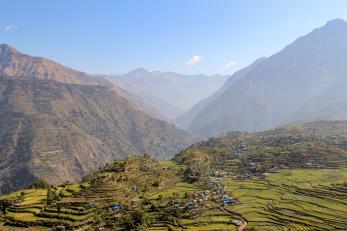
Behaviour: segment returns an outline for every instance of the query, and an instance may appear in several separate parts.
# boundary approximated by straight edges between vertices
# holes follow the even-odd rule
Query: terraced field
[[[221,177],[211,176],[206,176],[193,183],[185,182],[182,177],[185,173],[185,166],[169,161],[158,162],[150,159],[142,158],[132,158],[106,166],[98,172],[86,178],[82,184],[67,183],[63,185],[50,187],[51,193],[58,196],[53,203],[48,203],[49,189],[27,189],[4,196],[0,198],[15,202],[6,209],[6,214],[0,215],[0,230],[48,230],[59,225],[64,225],[68,230],[77,229],[96,230],[101,227],[110,230],[222,230],[230,231],[247,229],[262,230],[347,230],[347,188],[346,184],[347,176],[347,169],[282,169],[275,173],[270,173],[263,177],[254,176],[249,179],[236,179],[232,176]],[[236,202],[229,205],[224,204],[221,200],[225,195],[234,198]],[[115,205],[119,205],[119,208],[111,209]]]
[[[259,230],[347,230],[347,186],[342,184],[347,180],[347,169],[302,169],[290,170],[286,169],[276,173],[269,174],[265,180],[256,179],[238,180],[224,179],[223,183],[228,191],[240,201],[240,204],[229,208],[233,211],[241,214],[248,222],[248,227],[253,227]]]

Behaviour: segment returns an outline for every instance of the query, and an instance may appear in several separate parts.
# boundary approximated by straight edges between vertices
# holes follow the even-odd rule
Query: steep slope
[[[196,141],[196,137],[176,128],[175,126],[153,118],[135,108],[125,99],[112,90],[106,87],[69,84],[64,84],[48,80],[18,79],[13,78],[9,79],[3,78],[0,82],[0,158],[0,174],[1,178],[0,189],[8,191],[28,185],[35,179],[43,179],[51,183],[60,183],[67,180],[76,181],[105,163],[130,155],[147,153],[153,157],[159,159],[170,158],[178,151]]]
[[[312,99],[307,101],[301,108],[287,119],[288,122],[298,122],[313,121],[318,119],[331,120],[340,120],[347,119],[347,93],[346,89],[347,85],[347,78],[345,77],[339,79],[326,89],[317,96]]]
[[[226,81],[221,88],[209,97],[200,101],[200,102],[193,106],[190,110],[176,118],[173,122],[178,126],[184,129],[187,129],[194,119],[199,113],[202,110],[210,103],[215,99],[217,98],[227,89],[234,83],[238,80],[242,78],[244,76],[250,71],[258,64],[263,61],[267,59],[265,58],[260,58],[253,63],[247,67],[237,72]]]
[[[99,84],[98,81],[90,77],[85,73],[77,71],[42,57],[33,57],[29,55],[24,54],[18,51],[14,48],[6,44],[2,44],[0,47],[0,76],[24,76],[29,78],[44,79],[49,79],[65,83],[86,84]]]
[[[201,75],[192,76],[169,72],[151,72],[141,68],[132,71],[126,74],[117,76],[109,76],[106,78],[116,85],[130,92],[143,98],[148,103],[154,107],[165,116],[170,119],[174,119],[179,115],[191,108],[195,104],[201,100],[209,96],[222,86],[227,77],[218,75],[210,76]]]
[[[114,85],[108,80],[100,76],[97,77],[89,75],[83,72],[77,71],[45,58],[39,57],[34,57],[20,52],[14,48],[6,44],[2,44],[0,47],[0,77],[22,77],[36,79],[44,79],[53,80],[64,83],[82,84],[89,85],[102,85],[111,88],[121,96],[125,98],[138,109],[158,119],[167,119],[162,114],[153,107],[152,107],[139,97],[127,92],[120,88]]]
[[[300,38],[278,53],[257,64],[241,78],[229,86],[217,97],[210,102],[197,114],[188,128],[193,131],[205,136],[212,136],[221,133],[234,130],[253,131],[257,131],[271,128],[288,121],[294,113],[300,113],[300,109],[310,100],[316,97],[342,78],[346,78],[347,74],[347,67],[344,62],[347,58],[347,22],[337,19],[329,22],[323,27],[315,30],[307,35]]]

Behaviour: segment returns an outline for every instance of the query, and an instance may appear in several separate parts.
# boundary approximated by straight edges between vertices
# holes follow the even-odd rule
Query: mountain
[[[105,79],[91,77],[86,74],[71,69],[44,58],[37,58],[22,54],[13,48],[6,45],[1,45],[0,68],[0,124],[0,191],[9,191],[30,185],[34,180],[41,179],[51,183],[60,183],[66,181],[77,181],[87,174],[97,169],[107,162],[133,155],[148,153],[151,157],[159,159],[171,159],[175,153],[195,142],[198,138],[178,128],[172,124],[153,118],[147,113],[143,112],[144,106],[138,98],[119,88],[114,86]]]
[[[42,79],[49,79],[65,83],[86,84],[98,84],[98,81],[88,76],[86,73],[77,71],[42,57],[33,57],[29,55],[24,54],[18,51],[14,48],[6,44],[2,44],[0,47],[0,76],[24,76],[29,78]]]
[[[27,78],[52,80],[64,83],[82,84],[89,85],[100,85],[110,87],[120,95],[126,98],[138,109],[145,112],[153,117],[160,119],[167,119],[162,114],[153,107],[152,107],[139,97],[129,93],[114,85],[106,79],[100,77],[96,78],[83,72],[77,71],[45,58],[39,57],[34,57],[20,52],[14,48],[6,44],[2,44],[0,47],[0,77],[13,77],[24,76]]]
[[[339,86],[338,82],[343,81],[347,78],[347,67],[345,63],[347,56],[347,22],[337,19],[328,22],[325,26],[314,30],[305,36],[299,38],[275,55],[255,63],[252,68],[239,79],[228,86],[222,88],[221,92],[217,93],[217,97],[208,100],[208,104],[203,107],[191,121],[188,126],[188,131],[193,131],[207,137],[234,130],[251,131],[257,131],[275,127],[281,124],[300,120],[302,114],[308,114],[301,109],[308,109],[307,102],[319,102],[313,98],[319,97],[324,100],[315,105],[321,107],[328,103],[321,94],[330,95],[326,91],[336,94],[334,86]],[[331,118],[331,116],[316,117],[314,108],[305,118]],[[333,116],[335,113],[327,108],[327,113]],[[346,119],[346,116],[339,116],[338,119]],[[341,95],[335,95],[337,101]]]
[[[253,63],[247,67],[237,72],[227,80],[219,90],[214,93],[209,97],[202,100],[191,108],[191,109],[178,117],[173,121],[176,125],[184,129],[187,129],[194,119],[199,113],[202,110],[211,102],[215,99],[219,97],[225,90],[235,82],[244,76],[251,70],[252,70],[254,66],[266,59],[267,58],[260,58]]]
[[[0,105],[2,109],[0,113],[0,175],[2,179],[0,189],[6,191],[29,185],[36,179],[42,179],[52,183],[61,183],[65,181],[78,181],[83,176],[93,171],[105,163],[131,155],[136,155],[147,153],[154,158],[161,159],[171,158],[175,153],[196,141],[196,137],[176,128],[174,125],[155,119],[136,109],[124,98],[118,95],[111,89],[101,86],[94,86],[70,84],[63,84],[52,80],[12,79],[3,78],[0,82]]]
[[[102,76],[121,88],[142,98],[146,102],[159,111],[163,115],[169,119],[174,119],[184,112],[188,110],[195,104],[201,100],[209,96],[221,87],[227,77],[219,75],[208,76],[200,74],[201,75],[186,75],[170,72],[149,71],[139,68],[123,75],[113,76]]]

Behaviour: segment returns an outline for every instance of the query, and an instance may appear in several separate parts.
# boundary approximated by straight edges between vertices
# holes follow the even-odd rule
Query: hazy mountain
[[[103,80],[97,79],[42,58],[35,58],[22,54],[6,45],[1,45],[0,62],[0,94],[0,191],[8,191],[28,185],[36,179],[43,179],[51,183],[60,183],[64,181],[75,181],[106,163],[126,156],[146,153],[157,159],[170,158],[176,153],[196,141],[197,137],[177,128],[172,124],[153,118],[140,110],[143,105],[134,99],[135,97]]]
[[[204,98],[208,97],[222,86],[227,77],[219,75],[208,76],[200,74],[201,75],[186,75],[170,72],[151,72],[141,68],[132,71],[124,75],[110,76],[106,78],[116,85],[140,97],[166,117],[170,119],[174,119],[179,115],[188,110],[195,104]]]
[[[226,81],[221,88],[217,91],[211,96],[202,100],[191,108],[190,110],[176,118],[174,121],[175,124],[180,127],[184,129],[187,129],[194,119],[199,113],[202,110],[211,102],[215,99],[219,97],[225,90],[235,82],[244,76],[251,70],[259,63],[266,59],[267,58],[260,58],[253,63],[247,67],[237,72]]]
[[[221,92],[217,93],[197,114],[187,128],[204,136],[211,136],[221,133],[234,130],[257,131],[271,128],[283,123],[301,120],[317,119],[323,119],[327,118],[342,119],[346,118],[344,112],[338,115],[332,110],[334,103],[345,102],[345,94],[343,90],[346,82],[347,74],[347,24],[344,20],[336,19],[329,22],[324,26],[298,39],[278,53],[266,59],[257,62],[236,81],[222,88]],[[232,75],[231,80],[236,77]],[[338,108],[344,111],[343,107]]]

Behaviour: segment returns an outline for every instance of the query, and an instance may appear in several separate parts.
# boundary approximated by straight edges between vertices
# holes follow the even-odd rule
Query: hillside
[[[294,168],[313,167],[326,168],[347,167],[347,121],[322,121],[298,125],[290,125],[266,131],[254,133],[240,132],[234,132],[204,141],[194,145],[178,154],[175,158],[179,163],[189,163],[204,160],[204,164],[208,164],[214,168],[229,170],[240,172],[247,170],[260,174],[272,168]]]
[[[328,22],[325,26],[314,30],[310,33],[299,38],[279,52],[266,59],[262,60],[243,70],[244,74],[231,84],[227,81],[225,86],[211,98],[207,100],[208,103],[201,108],[191,121],[188,126],[188,130],[199,134],[208,137],[231,131],[258,131],[268,129],[286,123],[324,119],[346,119],[345,107],[341,104],[345,99],[344,91],[338,89],[346,84],[347,69],[344,61],[347,57],[347,22],[337,19]],[[237,72],[231,79],[241,72]]]
[[[15,78],[20,77],[34,79],[39,79],[52,80],[63,83],[67,83],[87,85],[99,85],[111,88],[120,96],[127,99],[135,108],[142,111],[155,118],[162,119],[167,119],[158,110],[146,103],[143,99],[124,90],[114,85],[105,78],[99,77],[97,78],[80,71],[77,71],[53,61],[42,57],[36,57],[25,54],[6,44],[2,44],[0,47],[0,78],[4,77],[9,78],[13,77]]]
[[[0,197],[0,229],[5,231],[14,230],[21,230],[23,226],[33,230],[50,230],[51,228],[72,230],[76,229],[107,230],[199,230],[209,231],[218,230],[256,230],[260,231],[275,230],[343,230],[347,229],[346,216],[346,185],[347,169],[319,169],[315,168],[289,169],[281,169],[276,172],[242,178],[240,174],[230,171],[224,174],[219,169],[202,169],[200,176],[196,170],[206,165],[202,162],[193,164],[181,164],[171,161],[156,161],[146,157],[134,157],[108,164],[104,168],[85,178],[81,184],[67,183],[52,187],[42,182],[36,182],[32,187]]]
[[[201,75],[186,75],[170,72],[149,71],[139,68],[125,74],[114,76],[102,76],[121,88],[142,98],[147,103],[158,110],[162,114],[169,119],[173,119],[189,109],[201,100],[208,97],[220,88],[227,78],[227,76],[215,75],[211,76]]]
[[[0,47],[0,76],[10,77],[17,76],[21,76],[29,78],[41,79],[45,79],[58,81],[63,83],[86,84],[99,84],[98,81],[88,76],[86,73],[77,71],[42,57],[34,57],[20,52],[14,48],[6,44],[2,44]]]
[[[1,178],[0,189],[7,192],[22,187],[30,185],[35,179],[41,179],[53,184],[61,183],[65,181],[78,181],[85,175],[95,170],[105,163],[131,155],[147,153],[153,158],[162,159],[172,158],[175,153],[196,141],[197,137],[180,130],[173,125],[153,118],[138,110],[127,100],[109,88],[101,86],[93,86],[74,84],[65,84],[54,81],[12,77],[0,79],[0,174]]]
[[[265,58],[260,58],[253,63],[247,67],[237,72],[229,78],[228,78],[220,89],[214,93],[209,97],[203,99],[192,107],[192,108],[175,119],[174,122],[176,125],[184,129],[188,129],[190,125],[198,114],[206,107],[217,98],[227,89],[234,83],[243,77],[257,65],[261,62],[267,59]]]

